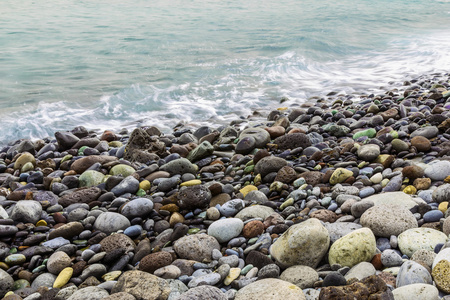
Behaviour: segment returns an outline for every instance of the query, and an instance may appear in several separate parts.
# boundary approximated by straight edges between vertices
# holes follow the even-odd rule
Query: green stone
[[[450,96],[450,91],[448,91],[442,94],[443,98],[449,98]]]
[[[8,255],[5,259],[5,263],[9,265],[9,266],[20,265],[24,263],[26,261],[26,257],[22,254],[10,254],[12,255]]]
[[[390,135],[395,139],[399,138],[398,137],[398,132],[394,130],[390,132]]]
[[[370,138],[372,138],[376,136],[376,130],[372,128],[369,128],[369,129],[361,131],[358,132],[353,135],[353,139],[355,140],[361,137],[366,136]]]
[[[139,189],[136,194],[137,196],[142,197],[146,195],[146,191],[142,189]]]
[[[25,163],[21,169],[21,173],[22,173],[34,170],[34,165],[30,162],[26,162],[28,163]]]
[[[66,161],[70,160],[74,157],[72,155],[68,154],[69,155],[65,155],[62,159],[60,163],[61,164]]]
[[[87,240],[75,240],[74,239],[73,244],[80,246],[88,245],[87,244]]]
[[[84,154],[84,150],[89,147],[86,146],[83,146],[79,148],[78,152],[78,156],[83,156]]]
[[[332,115],[334,115],[339,112],[337,110],[333,110],[331,111]]]
[[[20,280],[16,280],[13,285],[13,289],[14,291],[20,289],[30,287],[30,283],[27,280],[23,279],[18,279]]]
[[[248,245],[251,245],[255,243],[258,239],[258,237],[255,237],[248,240]]]
[[[244,169],[244,173],[247,174],[248,174],[254,171],[255,166],[254,165],[250,165],[252,166],[249,166]]]
[[[17,251],[17,248],[13,247],[15,248],[11,248],[9,251],[10,254],[13,254],[17,253],[18,249]]]
[[[188,234],[194,234],[200,231],[200,229],[198,228],[192,228],[188,230]]]
[[[108,146],[114,148],[118,148],[124,145],[123,144],[123,143],[119,141],[112,141],[108,143]]]
[[[324,197],[321,201],[321,205],[325,207],[328,207],[330,205],[332,198],[330,197]]]
[[[32,270],[32,273],[38,273],[45,270],[46,268],[46,266],[45,265],[41,265]]]
[[[250,264],[248,265],[247,265],[242,269],[240,274],[242,275],[246,275],[253,267],[253,266],[254,265]]]
[[[206,211],[202,212],[201,213],[197,215],[197,217],[205,219],[206,217]]]
[[[204,141],[199,145],[195,148],[196,149],[191,150],[187,157],[188,161],[194,162],[206,157],[210,155],[214,152],[214,148],[208,141]]]
[[[124,178],[136,172],[136,171],[133,167],[123,164],[119,164],[113,167],[112,167],[109,173],[111,175],[115,176],[122,175]]]
[[[306,183],[306,180],[302,177],[297,179],[293,182],[294,187],[297,188],[301,186]]]
[[[286,207],[291,206],[294,204],[294,199],[292,198],[290,198],[288,199],[281,204],[280,209],[281,210],[285,209]]]
[[[254,165],[254,164],[253,160],[249,160],[251,161],[247,162],[245,166],[247,167],[250,166]]]
[[[82,187],[91,187],[96,186],[100,184],[104,181],[105,175],[100,172],[93,170],[87,170],[80,175],[79,180],[79,186]]]

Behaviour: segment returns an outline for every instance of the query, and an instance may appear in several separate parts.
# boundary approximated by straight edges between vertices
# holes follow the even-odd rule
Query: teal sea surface
[[[1,125],[0,144],[20,138],[41,138],[52,135],[56,130],[69,130],[78,125],[91,129],[110,129],[131,128],[142,125],[155,125],[167,132],[180,121],[212,125],[249,115],[255,109],[277,107],[282,96],[289,98],[288,103],[302,103],[312,96],[324,96],[333,91],[348,94],[380,92],[380,88],[395,84],[422,74],[450,71],[450,1],[428,0],[281,0],[277,1],[197,0],[137,0],[133,1],[97,0],[38,1],[34,0],[2,0],[0,4],[0,115]]]

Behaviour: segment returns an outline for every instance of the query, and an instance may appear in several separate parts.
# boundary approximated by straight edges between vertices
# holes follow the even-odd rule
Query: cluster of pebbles
[[[162,134],[157,127],[143,127],[121,132],[91,132],[80,126],[69,132],[56,132],[54,137],[36,141],[18,140],[0,149],[0,296],[4,299],[66,299],[70,300],[105,299],[450,299],[450,265],[450,212],[448,205],[450,198],[450,78],[448,74],[434,74],[416,79],[378,95],[353,96],[332,94],[327,98],[253,115],[216,128],[182,125],[175,127],[172,134]]]

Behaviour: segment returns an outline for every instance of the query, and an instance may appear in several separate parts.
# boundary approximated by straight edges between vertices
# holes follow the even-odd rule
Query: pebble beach
[[[345,95],[331,92],[325,97],[311,97],[307,103],[292,104],[288,99],[281,99],[278,107],[262,109],[226,124],[199,126],[180,122],[171,133],[164,133],[156,126],[102,132],[79,126],[70,131],[55,132],[53,136],[38,140],[20,139],[0,148],[0,299],[57,300],[113,299],[138,300],[163,299],[215,299],[220,300],[289,299],[450,299],[450,142],[450,73],[437,73],[425,75],[385,88],[385,93]]]

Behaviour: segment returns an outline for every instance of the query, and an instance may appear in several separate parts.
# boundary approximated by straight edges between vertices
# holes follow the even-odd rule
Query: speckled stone
[[[297,286],[289,282],[278,279],[270,278],[259,280],[246,286],[238,291],[236,295],[235,300],[252,300],[256,299],[275,300],[283,299],[286,300],[306,300],[303,291]]]
[[[410,257],[414,254],[414,252],[420,249],[430,250],[434,250],[434,247],[439,243],[445,243],[448,237],[443,233],[439,231],[429,228],[422,228],[418,228],[408,229],[398,236],[398,246],[402,253]]]

